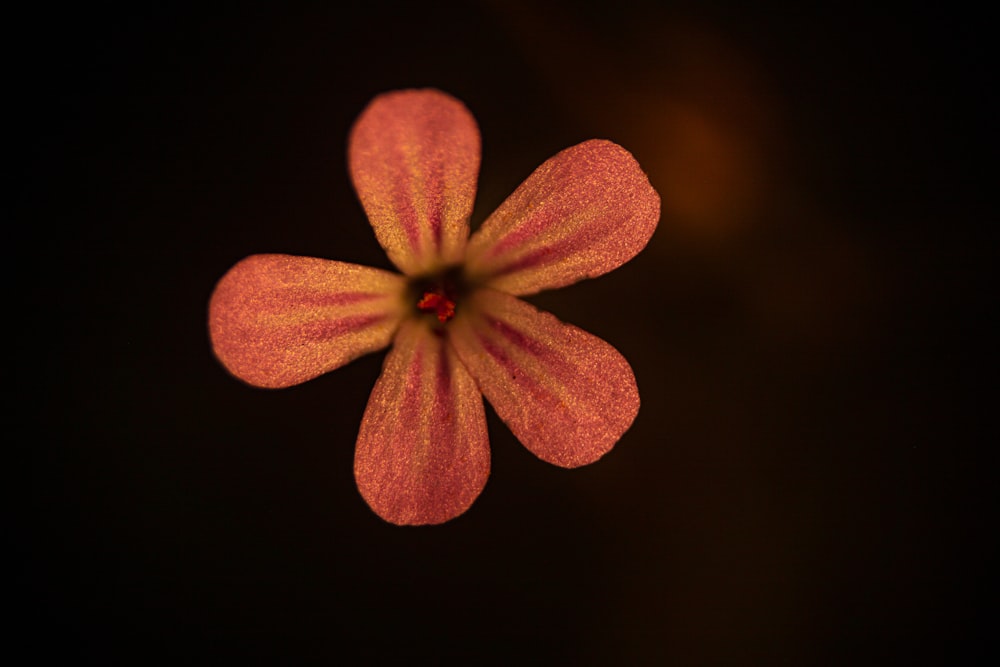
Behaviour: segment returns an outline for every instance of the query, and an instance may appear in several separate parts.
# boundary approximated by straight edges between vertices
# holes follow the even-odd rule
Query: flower
[[[633,258],[647,243],[659,220],[659,197],[630,153],[610,141],[591,140],[566,149],[544,163],[470,236],[469,226],[480,161],[480,135],[474,118],[461,102],[438,90],[393,91],[376,97],[358,118],[349,138],[349,168],[353,183],[379,241],[400,273],[323,259],[273,254],[251,255],[234,265],[219,282],[209,301],[209,331],[215,355],[231,374],[255,387],[278,388],[299,384],[341,366],[362,355],[391,346],[364,413],[357,441],[354,469],[359,492],[374,511],[388,522],[404,525],[439,524],[463,514],[480,494],[489,475],[490,459],[483,395],[523,445],[543,460],[569,469],[594,462],[611,449],[633,422],[640,402],[633,372],[624,357],[609,344],[517,298],[606,273]]]

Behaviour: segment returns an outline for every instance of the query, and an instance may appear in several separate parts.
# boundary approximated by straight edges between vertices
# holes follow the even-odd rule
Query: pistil
[[[443,324],[453,318],[455,314],[455,301],[447,296],[439,289],[425,291],[418,303],[417,308],[422,311],[436,314],[437,319]]]

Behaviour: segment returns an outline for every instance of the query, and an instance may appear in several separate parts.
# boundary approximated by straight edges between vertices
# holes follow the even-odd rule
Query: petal
[[[441,92],[430,89],[398,91],[377,96],[364,110],[353,128],[349,142],[349,168],[355,188],[378,238],[393,263],[404,273],[412,275],[439,269],[443,265],[458,263],[462,260],[469,232],[468,220],[473,206],[480,161],[480,135],[474,118],[461,102]]]
[[[525,446],[543,460],[565,467],[576,467],[595,461],[610,450],[632,423],[639,409],[639,398],[634,376],[628,362],[609,344],[540,310],[521,300],[496,290],[478,290],[449,326],[449,338],[459,357],[499,416]]]
[[[214,352],[226,368],[235,376],[254,386],[276,388],[295,385],[337,368],[362,355],[386,347],[405,312],[404,300],[405,282],[401,276],[373,268],[315,258],[273,254],[252,255],[237,263],[220,280],[211,297],[209,307],[209,329]]]
[[[355,457],[355,474],[359,490],[366,501],[377,514],[391,523],[403,525],[439,524],[462,514],[482,492],[489,474],[490,454],[482,396],[471,377],[441,336],[433,332],[424,320],[412,319],[404,322],[386,359],[382,373],[371,394],[360,429]]]
[[[489,217],[469,241],[466,268],[469,277],[511,294],[524,295],[566,285],[611,271],[629,260],[645,247],[659,220],[660,198],[629,151],[609,141],[591,140],[566,149],[544,163]]]

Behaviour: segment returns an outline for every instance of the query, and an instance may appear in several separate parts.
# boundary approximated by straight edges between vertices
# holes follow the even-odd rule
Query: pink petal
[[[413,319],[403,322],[368,402],[358,438],[355,460],[355,474],[359,490],[372,509],[388,522],[403,525],[439,524],[462,514],[480,494],[489,475],[490,455],[482,397],[474,382],[443,338],[428,327],[426,319]]]
[[[393,263],[408,275],[427,272],[462,261],[469,230],[468,220],[472,210],[480,161],[480,135],[474,118],[461,102],[439,91],[427,89],[398,91],[377,96],[361,114],[352,130],[349,142],[349,167],[355,188],[378,238]]]
[[[491,288],[477,291],[449,325],[449,338],[458,355],[500,417],[525,446],[543,460],[565,467],[576,467],[593,462],[609,451],[633,422],[639,407],[639,398],[634,376],[628,362],[609,344],[540,310],[517,298]]]
[[[484,281],[492,287],[516,295],[524,295],[566,285],[611,271],[629,260],[645,247],[659,221],[660,203],[658,195],[631,154],[616,144],[602,140],[591,140],[562,151],[539,167],[485,222],[469,241],[466,268],[472,278]]]
[[[253,386],[275,388],[295,385],[337,368],[362,355],[386,347],[406,310],[404,301],[405,281],[401,276],[377,269],[321,259],[275,254],[249,256],[232,267],[217,284],[209,303],[209,329],[215,355],[232,374]]]

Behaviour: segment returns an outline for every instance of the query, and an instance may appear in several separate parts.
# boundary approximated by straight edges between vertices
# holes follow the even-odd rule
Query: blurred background
[[[16,262],[7,268],[14,306],[30,320],[14,354],[13,425],[25,428],[12,451],[26,456],[5,539],[15,616],[10,650],[26,646],[35,665],[55,657],[99,665],[256,664],[890,665],[963,664],[987,648],[984,575],[995,560],[988,451],[997,445],[987,404],[995,293],[989,285],[997,219],[987,165],[995,162],[985,21],[958,7],[902,11],[727,2],[496,2],[242,5],[163,4],[45,9],[12,17],[7,27],[16,175],[10,198]],[[212,357],[206,333],[206,303],[216,281],[240,258],[259,251],[303,254],[390,268],[352,191],[346,168],[346,137],[356,115],[380,91],[429,85],[461,98],[480,122],[484,155],[473,225],[481,222],[537,165],[563,148],[595,136],[619,142],[635,155],[664,200],[660,228],[643,254],[614,273],[531,300],[618,347],[635,369],[643,404],[636,422],[614,450],[595,465],[569,472],[538,461],[489,413],[493,471],[484,493],[467,514],[441,527],[391,527],[371,512],[357,493],[352,474],[354,438],[384,354],[370,355],[317,380],[283,391],[254,390],[231,378]]]

